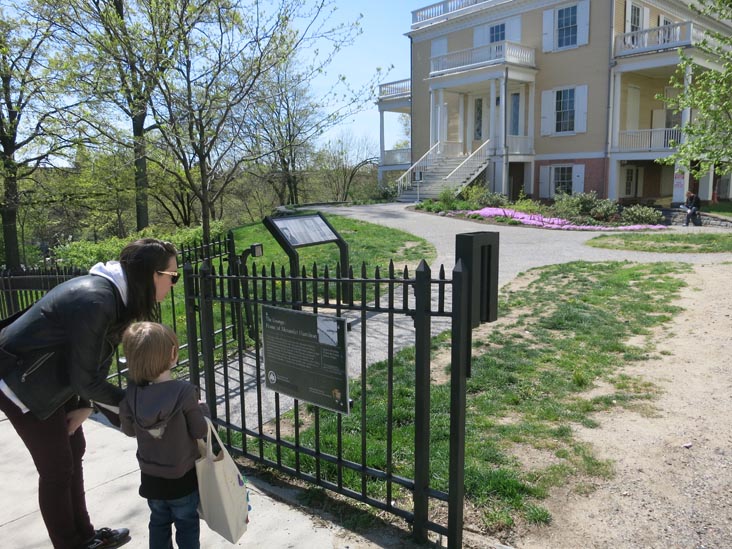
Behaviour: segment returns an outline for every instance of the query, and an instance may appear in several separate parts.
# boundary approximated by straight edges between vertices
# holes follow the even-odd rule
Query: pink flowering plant
[[[517,201],[510,203],[505,196],[487,191],[481,186],[470,187],[459,196],[455,196],[454,191],[443,192],[437,201],[429,201],[419,204],[416,208],[434,212],[443,212],[447,215],[462,216],[477,219],[489,219],[494,222],[561,230],[630,231],[667,229],[662,223],[662,213],[658,210],[647,206],[635,205],[623,208],[613,201],[597,198],[596,193],[556,194],[553,204],[544,204],[530,199],[522,194]]]

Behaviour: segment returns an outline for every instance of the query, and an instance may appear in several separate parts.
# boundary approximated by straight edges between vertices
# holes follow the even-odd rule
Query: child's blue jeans
[[[172,549],[172,525],[175,525],[176,533],[175,538],[178,549],[200,549],[200,521],[197,509],[199,502],[199,495],[197,490],[190,494],[181,498],[170,500],[162,500],[148,499],[148,505],[151,512],[149,526],[149,549]]]

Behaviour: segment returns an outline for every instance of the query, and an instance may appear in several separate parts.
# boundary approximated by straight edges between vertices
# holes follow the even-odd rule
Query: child
[[[128,328],[122,336],[123,349],[128,365],[130,379],[125,398],[120,405],[120,418],[122,431],[129,436],[137,436],[138,446],[137,456],[141,472],[140,496],[146,498],[151,512],[149,526],[149,549],[172,549],[172,524],[175,523],[177,544],[180,549],[200,549],[200,523],[197,509],[199,501],[195,462],[200,457],[196,439],[203,438],[208,430],[204,415],[210,415],[206,405],[198,401],[197,388],[188,382],[173,379],[170,370],[177,360],[178,342],[176,335],[169,327],[153,322],[138,322]]]

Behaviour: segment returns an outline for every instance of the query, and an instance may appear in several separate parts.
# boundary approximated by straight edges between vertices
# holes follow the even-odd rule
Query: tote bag
[[[198,511],[201,518],[206,522],[210,529],[216,532],[231,543],[236,543],[247,529],[248,515],[248,499],[246,480],[225,448],[212,422],[206,417],[209,430],[206,442],[198,441],[202,456],[195,462],[200,502]],[[222,450],[214,455],[212,448],[212,440],[214,436]]]

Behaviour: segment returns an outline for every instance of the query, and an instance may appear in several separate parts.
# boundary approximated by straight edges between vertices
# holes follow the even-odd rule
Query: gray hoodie
[[[206,405],[198,402],[196,386],[179,379],[141,386],[129,383],[124,400],[120,403],[120,419],[122,431],[129,436],[138,437],[138,449],[137,456],[141,471],[146,474],[167,479],[176,479],[181,477],[195,466],[195,461],[200,457],[196,440],[206,436],[208,429],[204,416],[210,416]]]

